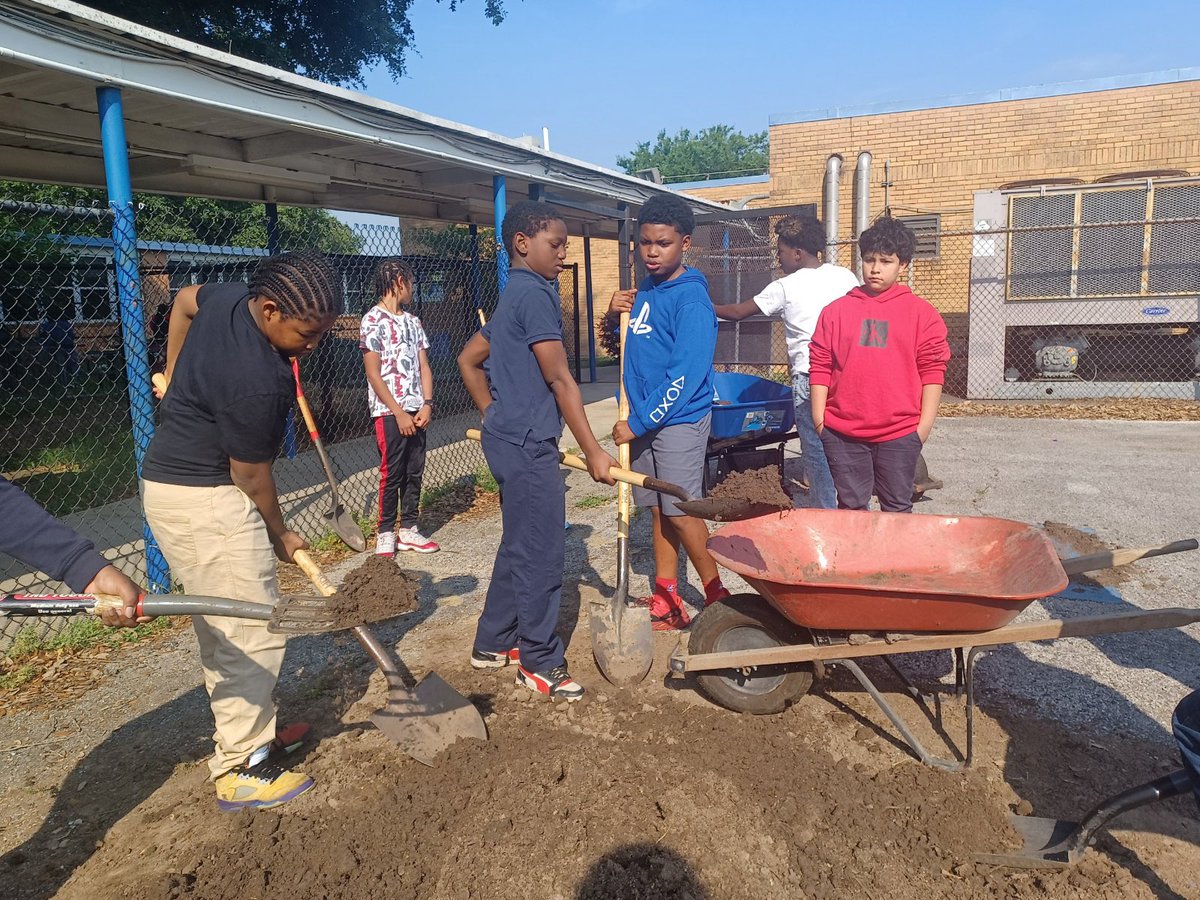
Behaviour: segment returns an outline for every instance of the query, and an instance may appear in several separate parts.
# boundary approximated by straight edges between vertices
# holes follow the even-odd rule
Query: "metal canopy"
[[[105,83],[122,89],[133,187],[136,191],[319,207],[461,223],[493,224],[493,175],[505,175],[509,197],[527,197],[530,186],[542,185],[544,199],[559,205],[574,233],[587,223],[595,236],[617,237],[617,220],[655,194],[675,193],[668,188],[503,137],[269,67],[158,32],[64,0],[18,0],[0,6],[0,178],[99,187],[105,183],[97,115],[96,87]],[[680,194],[698,214],[723,209],[720,204]]]

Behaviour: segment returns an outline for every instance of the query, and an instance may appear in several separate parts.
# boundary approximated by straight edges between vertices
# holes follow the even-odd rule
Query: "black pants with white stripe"
[[[410,437],[401,436],[395,417],[388,415],[375,418],[375,433],[381,456],[379,496],[379,533],[396,531],[398,508],[400,513],[400,524],[405,527],[416,527],[426,453],[426,431],[420,428]]]

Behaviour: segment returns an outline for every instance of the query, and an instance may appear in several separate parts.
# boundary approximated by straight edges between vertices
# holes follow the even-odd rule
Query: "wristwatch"
[[[424,399],[422,406],[428,406],[432,409],[436,408],[434,402],[432,399]]]

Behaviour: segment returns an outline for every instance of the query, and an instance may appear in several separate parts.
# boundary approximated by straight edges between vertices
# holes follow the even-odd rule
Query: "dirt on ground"
[[[352,628],[359,625],[377,622],[415,611],[418,605],[419,582],[402,571],[391,556],[371,554],[366,561],[348,574],[336,593],[328,598],[330,615],[337,628]]]
[[[716,500],[741,500],[782,509],[791,509],[795,505],[792,499],[783,489],[780,467],[774,465],[751,470],[731,472],[708,493],[709,498]]]
[[[1052,521],[1044,521],[1043,526],[1047,534],[1057,546],[1069,548],[1079,556],[1108,551],[1115,548],[1094,534],[1063,523]],[[1076,581],[1089,580],[1103,586],[1114,587],[1126,582],[1130,576],[1128,570],[1123,567],[1113,567],[1075,576]]]
[[[971,855],[1018,846],[1006,819],[1011,808],[1051,815],[1079,813],[1105,790],[1158,774],[1171,760],[1160,748],[1091,743],[1022,715],[1003,723],[982,716],[976,766],[962,774],[922,766],[900,746],[886,722],[848,678],[835,676],[781,715],[743,716],[703,702],[690,683],[660,680],[674,636],[658,635],[655,675],[634,689],[607,687],[587,658],[586,640],[575,640],[569,654],[572,671],[591,688],[583,703],[554,705],[515,685],[508,670],[478,673],[464,664],[470,621],[440,631],[421,655],[487,715],[489,741],[460,741],[428,768],[408,758],[363,720],[383,703],[383,685],[376,676],[365,696],[337,715],[342,684],[334,684],[297,712],[315,724],[314,738],[293,763],[318,781],[315,789],[281,809],[219,815],[203,763],[186,765],[103,836],[55,896],[209,900],[253,898],[672,898],[833,898],[870,896],[917,900],[935,897],[1082,898],[1151,898],[1146,873],[1151,866],[1173,885],[1188,879],[1187,841],[1200,835],[1179,803],[1161,805],[1139,823],[1150,835],[1132,846],[1107,835],[1080,865],[1061,872],[1031,872],[976,865]],[[61,883],[55,853],[26,852],[0,875],[17,879],[20,897],[50,896],[37,885]],[[964,724],[959,704],[947,702],[941,725],[948,734],[961,735]],[[1112,772],[1110,753],[1139,763],[1130,771]]]

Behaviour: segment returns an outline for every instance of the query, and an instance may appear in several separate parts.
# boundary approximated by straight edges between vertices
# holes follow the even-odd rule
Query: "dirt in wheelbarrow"
[[[654,677],[634,689],[614,690],[587,663],[586,641],[575,640],[568,655],[572,672],[591,689],[582,703],[553,705],[514,685],[510,671],[475,672],[462,660],[470,629],[434,637],[406,661],[430,664],[488,714],[489,742],[458,742],[431,769],[412,761],[362,720],[382,702],[382,684],[374,683],[363,699],[342,709],[343,682],[289,711],[315,723],[315,745],[294,765],[316,778],[316,788],[281,809],[218,814],[202,763],[181,771],[117,823],[79,866],[57,896],[198,900],[309,897],[342,898],[642,898],[692,900],[883,897],[907,900],[954,897],[1150,899],[1155,894],[1132,872],[1140,862],[1112,855],[1111,845],[1068,872],[1034,873],[987,868],[971,863],[971,853],[1015,846],[1005,816],[1020,799],[1004,781],[1005,736],[993,719],[981,722],[980,764],[963,775],[923,767],[885,738],[886,723],[842,683],[775,716],[747,717],[708,705],[688,687],[661,681],[670,635],[660,640]],[[1024,733],[1027,765],[1071,773],[1103,766],[1102,777],[1112,782],[1111,761],[1057,731]],[[30,856],[6,876],[19,876],[23,897],[33,897],[39,871],[57,860]],[[1108,784],[1075,784],[1060,810],[1075,810]],[[1142,858],[1163,867],[1172,850],[1161,843]],[[1182,888],[1187,856],[1162,878]],[[948,715],[946,728],[961,729],[961,720]]]
[[[751,470],[731,472],[709,492],[709,499],[734,500],[745,501],[785,509],[793,509],[794,503],[791,497],[783,489],[780,468],[774,465]]]
[[[418,606],[419,582],[401,570],[390,556],[372,554],[360,566],[349,573],[335,594],[328,598],[332,618],[338,628],[349,628],[384,620],[415,611]]]

